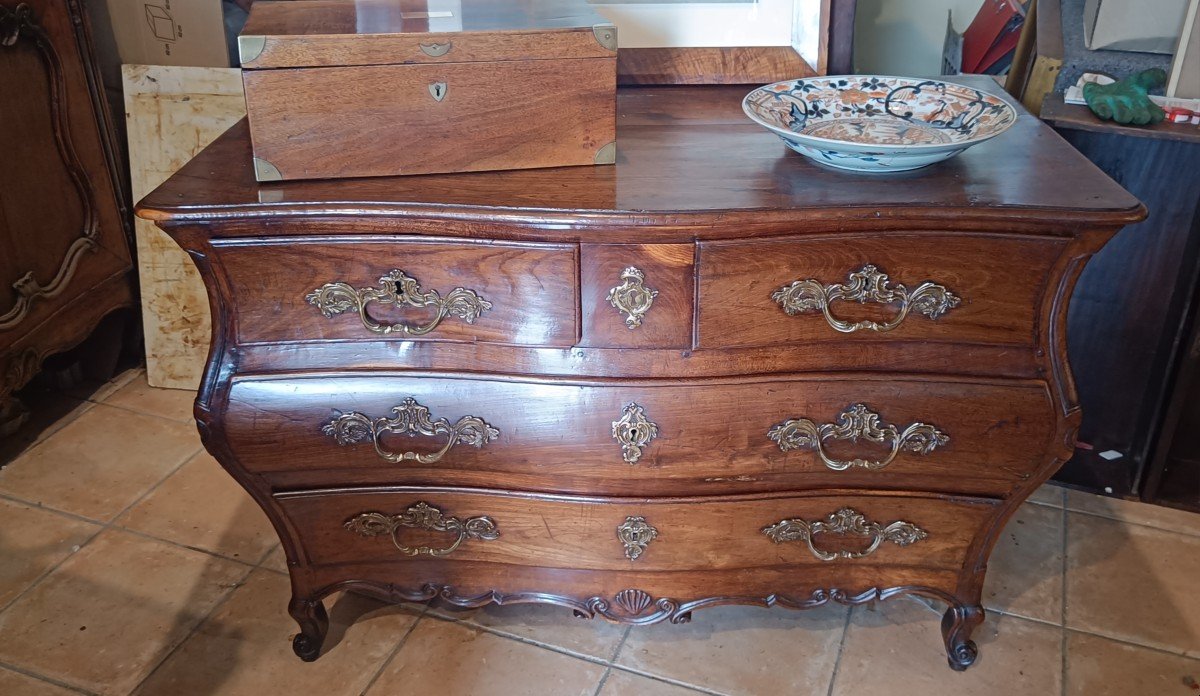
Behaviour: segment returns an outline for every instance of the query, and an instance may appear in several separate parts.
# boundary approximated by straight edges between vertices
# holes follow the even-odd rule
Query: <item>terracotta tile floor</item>
[[[0,472],[0,694],[344,694],[683,696],[688,693],[820,696],[963,694],[1118,696],[1198,696],[1200,687],[1200,516],[1045,487],[1012,519],[995,552],[984,597],[990,617],[976,633],[982,656],[972,670],[955,674],[944,663],[937,610],[915,600],[892,600],[874,608],[829,606],[808,612],[725,607],[698,612],[691,624],[632,628],[576,619],[557,607],[522,606],[463,611],[419,605],[388,606],[349,593],[327,599],[332,623],[325,656],[310,665],[295,659],[289,645],[295,626],[285,613],[289,587],[282,555],[264,515],[204,451],[188,418],[191,393],[149,389],[136,370],[95,392]]]

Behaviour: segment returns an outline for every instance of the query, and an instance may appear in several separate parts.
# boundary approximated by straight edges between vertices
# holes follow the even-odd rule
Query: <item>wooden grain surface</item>
[[[1141,218],[1140,204],[1037,119],[1023,113],[1007,132],[954,158],[922,170],[869,177],[824,169],[787,149],[778,138],[748,121],[740,109],[743,87],[678,87],[670,88],[624,88],[618,96],[619,150],[616,166],[343,181],[255,184],[246,126],[236,126],[163,187],[142,200],[140,215],[160,221],[286,214],[293,224],[306,217],[360,214],[378,222],[402,215],[409,230],[418,231],[420,219],[435,215],[444,234],[471,234],[448,221],[518,225],[520,230],[491,232],[557,241],[582,237],[595,242],[670,243],[714,235],[735,225],[744,236],[790,228],[797,233],[835,229],[851,220],[856,224],[886,226],[940,222],[965,228],[986,224],[1017,229],[1039,224],[1065,235],[1067,226],[1089,223],[1119,225]],[[978,86],[987,84],[964,77],[959,81]],[[255,234],[253,225],[240,233]]]
[[[571,346],[578,338],[578,308],[577,249],[570,245],[533,245],[465,242],[439,243],[434,240],[393,239],[389,241],[376,237],[367,239],[308,240],[300,245],[277,239],[251,245],[222,246],[218,251],[234,301],[240,309],[238,336],[241,342],[357,340],[374,340],[380,337],[366,328],[356,309],[327,318],[305,298],[326,283],[347,283],[355,289],[380,288],[379,278],[396,268],[418,281],[422,292],[436,291],[444,298],[459,287],[471,290],[493,305],[471,323],[450,315],[419,340],[489,341],[509,344]],[[435,318],[437,309],[389,306],[369,302],[367,313],[375,323],[425,325]],[[406,338],[400,334],[392,334],[393,339]]]
[[[624,85],[673,85],[761,84],[816,75],[815,66],[811,66],[790,46],[739,46],[728,47],[622,48],[617,55],[618,83]]]
[[[344,35],[274,36],[263,37],[263,50],[251,60],[243,61],[242,68],[261,69],[427,63],[434,64],[503,61],[553,60],[573,58],[612,58],[616,52],[599,44],[590,26],[584,30],[526,31],[469,34],[439,32],[365,36]],[[432,55],[421,47],[449,47],[440,55]]]
[[[723,500],[693,499],[663,501],[511,495],[447,489],[363,490],[290,494],[276,499],[296,530],[305,560],[315,566],[392,559],[402,564],[406,559],[387,536],[363,538],[344,528],[345,521],[364,512],[396,514],[421,501],[461,519],[486,515],[494,521],[500,536],[494,541],[466,540],[449,558],[456,560],[568,569],[661,571],[700,568],[716,570],[744,569],[787,564],[799,569],[826,564],[813,556],[803,543],[773,543],[760,529],[788,518],[817,521],[846,506],[884,525],[903,520],[926,530],[929,537],[905,547],[885,542],[866,562],[879,567],[900,566],[934,568],[960,568],[975,530],[994,507],[994,502],[913,497],[853,496],[773,497]],[[659,531],[638,560],[629,560],[615,530],[629,516],[640,516]],[[452,535],[401,531],[401,544],[450,545]],[[817,535],[818,548],[862,550],[863,540],[841,545],[837,535]],[[850,565],[867,560],[843,559],[834,563]]]
[[[389,599],[442,599],[463,606],[538,600],[629,623],[687,620],[691,608],[723,603],[812,606],[831,601],[853,604],[904,594],[922,594],[947,603],[942,633],[952,667],[963,669],[976,659],[970,633],[982,620],[983,579],[991,549],[1019,504],[1071,454],[1081,418],[1066,359],[1065,330],[1070,292],[1085,263],[1122,224],[1140,219],[1146,210],[1037,121],[1025,115],[1004,135],[925,171],[870,178],[818,169],[742,119],[738,89],[680,87],[624,91],[617,166],[259,186],[247,178],[245,129],[237,128],[143,203],[142,214],[160,221],[193,256],[213,289],[218,321],[207,376],[196,404],[201,431],[211,452],[262,506],[281,535],[292,572],[291,614],[302,630],[293,648],[305,659],[315,659],[328,625],[320,598],[350,587]],[[580,248],[581,282],[572,273],[535,295],[529,316],[557,316],[562,296],[583,282],[571,304],[597,306],[606,264],[620,265],[628,252],[655,260],[658,244],[681,250],[700,242],[699,342],[715,331],[734,348],[515,346],[486,341],[304,340],[239,343],[251,297],[256,323],[269,323],[275,285],[288,285],[287,271],[241,295],[229,281],[272,263],[271,255],[231,273],[224,253],[240,243],[265,244],[280,256],[315,235],[346,252],[288,263],[306,277],[371,263],[399,239],[448,248],[465,239],[482,246],[512,242]],[[819,318],[756,314],[771,287],[810,273],[831,284],[866,261],[877,263],[899,283],[942,282],[965,300],[941,329],[921,317],[879,341],[828,335]],[[828,423],[859,401],[900,427],[918,421],[937,426],[951,441],[923,456],[905,451],[883,471],[831,471],[806,450],[781,453],[766,431],[789,417]],[[350,410],[375,419],[410,396],[450,423],[468,414],[486,420],[500,435],[478,450],[458,443],[437,463],[418,466],[386,464],[366,442],[338,445],[320,427]],[[787,516],[823,517],[848,504],[884,523],[904,518],[931,533],[912,547],[885,547],[867,559],[819,563],[802,547],[772,545],[758,530]],[[502,531],[496,542],[469,541],[445,559],[395,560],[390,540],[355,538],[343,525],[352,515],[372,511],[396,514],[421,500],[457,516],[491,515]],[[660,430],[633,467],[622,459],[611,425],[635,401]],[[644,515],[661,533],[641,561],[629,562],[615,537],[615,526],[629,515]],[[834,457],[878,457],[881,448],[864,437],[830,444]],[[436,438],[383,435],[381,448],[427,451],[440,446]],[[685,293],[687,254],[661,257]],[[616,593],[636,589],[633,606],[619,611]],[[706,250],[731,249],[723,264],[707,264]],[[458,270],[488,281],[478,258]],[[581,323],[592,336],[597,312]]]
[[[693,265],[695,246],[691,244],[665,245],[587,245],[580,248],[580,268],[583,335],[579,345],[591,347],[660,348],[690,348],[692,344],[695,276]],[[635,267],[645,274],[643,286],[658,292],[639,327],[630,329],[626,322],[627,315],[611,305],[607,299],[609,292],[623,283],[622,272],[628,267]]]
[[[226,432],[241,467],[257,473],[311,472],[307,475],[276,478],[279,489],[372,483],[445,484],[583,493],[660,495],[677,494],[715,495],[736,491],[792,490],[822,487],[954,491],[1002,497],[1027,478],[1039,464],[1028,452],[1044,450],[1053,432],[1053,411],[1045,387],[1037,383],[978,383],[894,377],[883,379],[813,376],[799,379],[761,378],[752,381],[682,384],[675,381],[605,383],[521,381],[503,379],[383,376],[240,380],[232,389]],[[817,424],[836,423],[841,412],[861,402],[901,430],[916,422],[931,424],[949,436],[949,442],[925,455],[901,452],[885,469],[830,471],[811,449],[783,451],[766,435],[774,425],[804,417]],[[370,443],[342,446],[320,429],[339,413],[359,412],[372,419],[386,417],[406,398],[412,398],[451,424],[468,415],[479,417],[500,431],[498,438],[480,448],[456,444],[435,464],[389,463],[380,458]],[[659,431],[634,465],[626,463],[610,428],[630,402],[639,404]],[[447,436],[384,435],[381,443],[386,451],[434,453],[445,444]],[[891,446],[864,441],[827,443],[830,457],[883,459]]]
[[[699,259],[698,346],[706,348],[795,343],[817,341],[954,341],[966,343],[1030,344],[1036,340],[1037,319],[1046,276],[1066,244],[1061,240],[981,235],[925,234],[861,235],[754,242],[714,242],[701,244]],[[770,295],[798,280],[814,279],[824,286],[849,283],[848,274],[870,264],[889,276],[892,287],[902,283],[910,293],[927,280],[942,285],[962,300],[935,320],[913,310],[898,327],[888,332],[863,330],[847,334],[837,332],[819,311],[787,315]],[[900,306],[837,300],[830,304],[830,314],[844,321],[888,321],[897,316]],[[1012,264],[997,263],[997,259],[1013,259]]]
[[[130,65],[122,67],[132,190],[135,201],[154,189],[231,125],[244,117],[245,110],[240,73],[237,69]],[[201,279],[188,255],[154,224],[138,219],[135,226],[148,381],[153,386],[194,390],[199,384],[211,334],[207,296]]]
[[[594,164],[599,150],[615,140],[615,58],[592,58],[545,61],[516,61],[422,65],[385,65],[249,71],[243,73],[254,156],[271,164],[284,180],[494,170]],[[444,98],[437,100],[429,90],[434,83],[445,84]]]

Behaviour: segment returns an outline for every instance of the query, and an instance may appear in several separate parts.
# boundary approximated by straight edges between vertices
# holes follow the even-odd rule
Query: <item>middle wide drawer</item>
[[[1038,382],[976,382],[895,377],[831,379],[827,376],[733,382],[554,383],[494,378],[372,375],[315,377],[241,377],[233,383],[225,423],[230,449],[247,471],[266,475],[276,489],[348,485],[445,485],[604,495],[697,495],[821,488],[917,490],[1003,497],[1039,467],[1057,423],[1045,385]]]

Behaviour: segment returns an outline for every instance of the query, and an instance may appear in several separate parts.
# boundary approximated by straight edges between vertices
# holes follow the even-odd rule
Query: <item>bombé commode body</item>
[[[265,510],[282,539],[291,571],[297,654],[315,659],[328,626],[322,597],[345,588],[393,600],[439,599],[458,606],[542,601],[629,624],[687,620],[697,608],[732,603],[810,607],[830,602],[865,603],[911,592],[948,604],[942,627],[951,666],[964,669],[976,656],[969,634],[982,621],[981,590],[989,553],[1010,514],[1071,455],[1080,415],[1064,349],[1067,303],[1084,262],[1120,227],[1145,216],[1142,205],[1024,111],[1008,133],[927,170],[875,178],[823,170],[791,152],[740,114],[741,88],[636,88],[620,93],[616,166],[256,185],[246,126],[238,124],[141,203],[140,215],[158,222],[193,257],[208,286],[216,329],[195,413],[207,448]]]

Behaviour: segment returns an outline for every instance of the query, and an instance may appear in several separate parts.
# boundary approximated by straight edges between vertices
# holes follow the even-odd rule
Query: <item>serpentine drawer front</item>
[[[799,566],[870,562],[883,566],[959,568],[975,529],[994,507],[994,502],[882,496],[836,496],[747,498],[743,500],[699,499],[673,501],[519,496],[434,488],[317,491],[278,494],[276,498],[297,533],[306,562],[317,566],[378,561],[405,562],[409,557],[442,555],[454,560],[569,569],[628,570],[744,569],[785,563]]]
[[[966,236],[897,234],[851,238],[799,239],[757,242],[717,242],[700,245],[699,336],[701,348],[856,340],[911,341],[949,341],[969,343],[1030,344],[1036,340],[1037,319],[1046,288],[1045,278],[1066,242],[995,235]],[[1020,260],[1011,264],[997,263],[1002,259]]]
[[[193,257],[212,295],[214,345],[195,408],[205,446],[263,508],[280,534],[290,571],[296,654],[316,660],[329,627],[323,598],[347,589],[389,600],[438,601],[461,607],[536,602],[628,624],[688,621],[697,609],[726,603],[801,608],[921,595],[946,604],[941,633],[952,669],[972,665],[988,559],[1015,510],[1073,453],[1080,414],[1066,357],[1067,300],[1086,262],[1121,226],[1142,218],[1145,209],[1034,117],[1023,113],[1009,132],[935,166],[897,176],[869,177],[822,170],[742,122],[742,88],[645,87],[623,93],[614,166],[257,185],[246,123],[224,135],[142,203],[140,214],[158,221]]]
[[[800,379],[686,386],[668,383],[606,385],[372,375],[314,380],[246,379],[233,384],[227,433],[231,448],[250,472],[277,475],[281,486],[292,480],[328,485],[373,482],[493,486],[498,482],[535,490],[616,495],[714,494],[737,491],[804,489],[820,487],[948,491],[1000,496],[1026,481],[1036,468],[1026,455],[1027,448],[1044,448],[1052,434],[1053,411],[1045,385],[902,379]],[[288,478],[289,472],[312,472],[306,477]]]
[[[577,259],[574,245],[444,243],[426,239],[311,239],[300,242],[276,238],[249,244],[221,245],[218,250],[233,296],[241,309],[238,335],[242,342],[341,340],[412,339],[476,341],[526,345],[572,346],[577,340]]]

